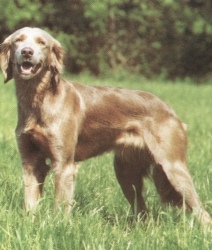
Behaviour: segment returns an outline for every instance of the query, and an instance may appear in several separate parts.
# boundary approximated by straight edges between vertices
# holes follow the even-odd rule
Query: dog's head
[[[50,70],[55,78],[59,74],[61,73],[63,65],[63,49],[59,42],[46,32],[38,28],[33,28],[25,27],[15,32],[7,38],[5,40],[0,46],[0,64],[4,77],[4,81],[5,83],[14,77],[20,78],[24,80],[28,80],[40,74],[44,70]]]

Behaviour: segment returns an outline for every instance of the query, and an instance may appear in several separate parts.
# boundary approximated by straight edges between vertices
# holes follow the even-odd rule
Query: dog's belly
[[[99,138],[94,138],[88,141],[78,141],[78,143],[75,150],[75,160],[76,162],[85,160],[92,157],[103,154],[103,153],[111,151],[114,147],[114,143],[113,140],[109,140],[109,138],[105,139],[106,138],[103,138],[99,140]]]
[[[91,136],[81,135],[79,136],[77,145],[75,151],[75,161],[81,161],[110,151],[116,148],[123,147],[127,148],[128,147],[141,148],[139,149],[144,148],[145,143],[142,134],[138,132],[138,130],[135,126],[131,126],[129,130],[128,126],[127,129],[123,130],[117,130],[119,129],[112,130],[108,130],[108,129],[100,131],[97,133],[90,133]]]

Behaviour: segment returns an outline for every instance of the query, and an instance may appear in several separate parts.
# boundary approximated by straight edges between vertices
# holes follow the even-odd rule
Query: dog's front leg
[[[66,211],[68,212],[71,210],[72,200],[74,189],[74,184],[76,175],[78,170],[78,166],[73,162],[69,163],[63,164],[57,164],[53,167],[55,175],[55,196],[56,200],[55,205],[55,209],[61,204],[65,206]]]
[[[26,211],[29,211],[35,208],[37,204],[42,193],[43,186],[45,179],[46,176],[49,170],[49,165],[48,167],[45,163],[45,159],[40,160],[33,164],[30,163],[26,161],[23,165],[23,169],[24,189],[24,207]]]
[[[29,136],[25,134],[21,134],[21,136],[17,136],[17,141],[22,160],[23,171],[24,189],[24,207],[26,211],[29,211],[33,209],[37,205],[39,198],[41,195],[44,181],[47,174],[50,168],[46,163],[44,154],[39,150],[39,148],[34,145],[30,139],[30,136]]]

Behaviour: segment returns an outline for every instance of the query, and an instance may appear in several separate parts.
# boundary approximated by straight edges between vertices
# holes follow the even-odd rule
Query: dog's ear
[[[63,58],[64,52],[63,48],[60,43],[56,40],[54,40],[54,41],[51,52],[50,57],[50,63],[49,61],[50,68],[52,72],[52,76],[53,76],[55,82],[57,83],[58,81],[58,76],[62,73],[63,65]]]
[[[13,76],[12,63],[10,58],[11,46],[11,36],[7,37],[9,38],[4,39],[6,40],[1,44],[0,45],[0,66],[4,76],[4,83],[7,83],[11,78],[12,80]]]

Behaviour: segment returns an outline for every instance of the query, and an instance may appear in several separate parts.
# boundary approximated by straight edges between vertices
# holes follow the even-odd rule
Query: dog
[[[63,67],[63,60],[64,52],[61,44],[48,33],[38,28],[25,27],[11,34],[0,46],[0,63],[5,83],[14,77],[15,81],[18,111],[18,123],[16,129],[16,138],[22,161],[25,191],[24,206],[27,211],[32,210],[39,201],[46,175],[51,168],[55,175],[55,208],[61,203],[65,204],[66,210],[70,212],[74,187],[74,183],[77,172],[76,162],[82,161],[102,154],[114,150],[114,167],[116,176],[124,194],[136,214],[146,215],[147,209],[142,194],[144,177],[151,176],[162,201],[180,207],[184,206],[193,211],[200,222],[205,225],[211,223],[211,218],[201,203],[194,186],[186,164],[186,154],[187,142],[186,127],[167,104],[151,93],[120,88],[97,86],[92,87],[69,81],[60,77]],[[47,159],[50,159],[50,164],[47,164]]]

